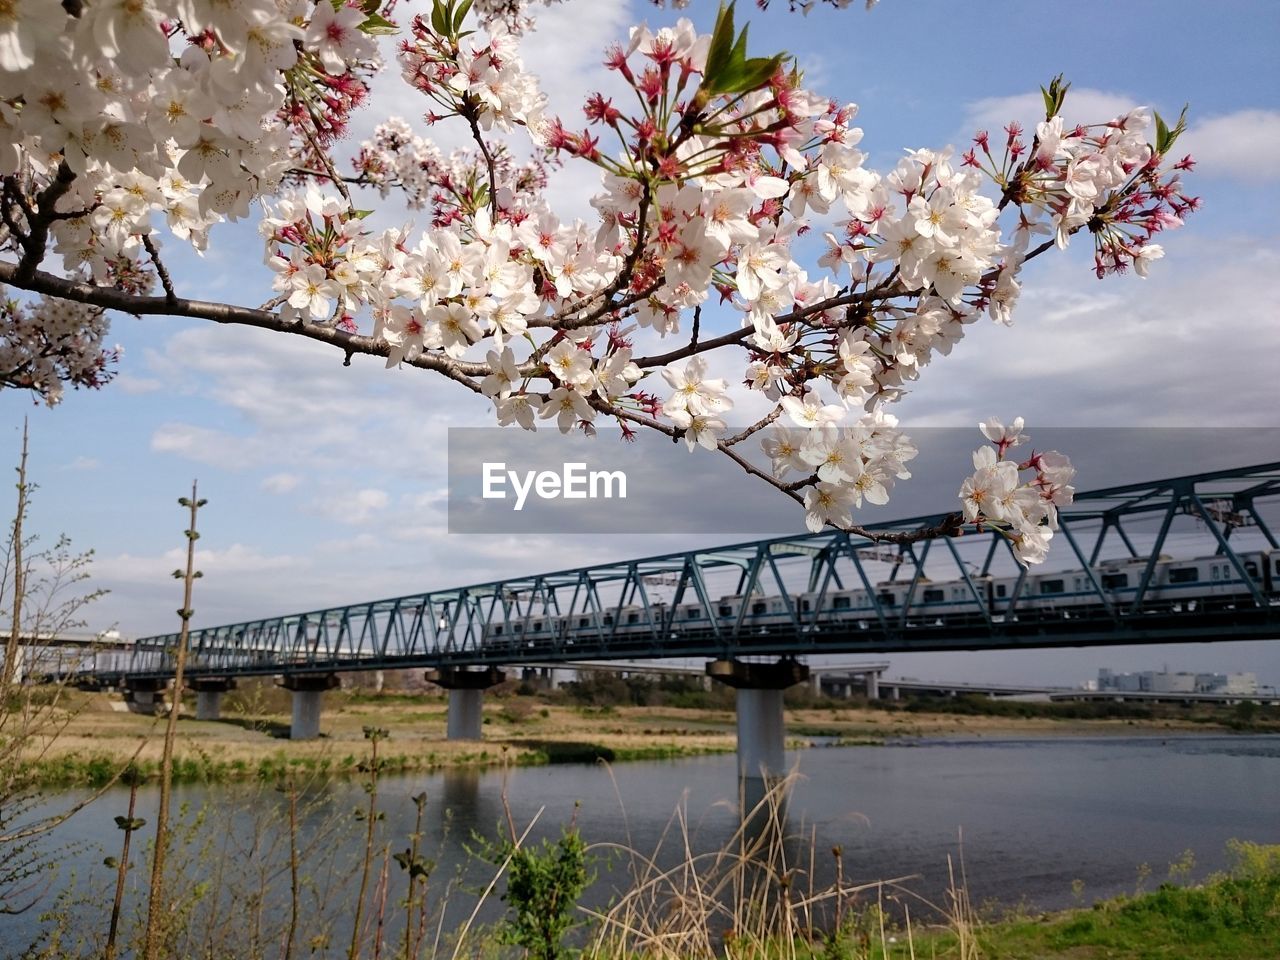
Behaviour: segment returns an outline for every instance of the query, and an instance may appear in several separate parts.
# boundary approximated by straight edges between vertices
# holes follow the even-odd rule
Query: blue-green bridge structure
[[[1088,491],[1062,512],[1049,563],[1028,569],[1016,564],[1008,538],[993,529],[897,544],[835,530],[691,550],[191,630],[185,672],[207,716],[216,712],[217,695],[241,676],[273,675],[294,692],[294,736],[314,736],[318,729],[321,692],[335,685],[338,672],[419,668],[450,691],[450,736],[479,736],[481,690],[503,678],[501,668],[561,662],[705,657],[710,676],[738,688],[740,755],[746,776],[759,767],[774,770],[781,764],[781,690],[807,675],[802,658],[856,654],[1265,639],[1280,637],[1280,545],[1273,530],[1280,493],[1280,463],[1273,462]],[[179,634],[139,638],[128,656],[94,664],[83,679],[125,687],[145,698],[173,677]],[[870,533],[945,527],[945,514],[877,524]]]

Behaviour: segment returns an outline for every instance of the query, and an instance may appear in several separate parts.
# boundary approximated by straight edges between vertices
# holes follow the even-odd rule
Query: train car
[[[1232,605],[1253,600],[1253,587],[1273,603],[1280,604],[1280,551],[1261,549],[1238,554],[1244,578],[1233,562],[1220,555],[1184,559],[1135,557],[1105,560],[1090,572],[1079,568],[1004,576],[981,575],[949,580],[883,580],[872,589],[846,588],[803,592],[787,597],[759,594],[722,596],[707,609],[697,600],[671,606],[661,600],[646,608],[634,604],[599,612],[529,614],[485,627],[485,642],[520,650],[560,648],[604,637],[626,639],[666,633],[669,637],[735,627],[739,622],[748,634],[793,629],[798,621],[801,631],[874,628],[879,614],[904,619],[908,626],[943,624],[952,619],[969,621],[985,613],[998,623],[1027,618],[1071,618],[1097,615],[1105,603],[1113,608],[1131,606],[1138,598],[1148,566],[1151,572],[1141,599],[1141,609],[1166,610],[1196,609],[1202,604]]]

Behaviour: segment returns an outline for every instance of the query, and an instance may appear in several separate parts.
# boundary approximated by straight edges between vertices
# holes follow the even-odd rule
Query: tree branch
[[[23,242],[24,252],[12,281],[17,286],[22,286],[34,276],[46,250],[49,225],[58,217],[55,210],[56,203],[69,189],[76,176],[64,160],[59,166],[55,177],[49,185],[36,196],[36,210],[28,218],[28,238]]]
[[[489,186],[489,205],[491,220],[496,223],[498,212],[498,205],[495,161],[484,139],[473,110],[467,110],[465,115],[469,123],[472,134],[485,160]]]
[[[167,315],[209,320],[217,323],[241,325],[296,335],[337,347],[348,355],[358,354],[387,357],[392,346],[382,339],[346,332],[336,327],[311,324],[298,320],[286,320],[277,314],[256,309],[206,301],[181,298],[135,296],[118,290],[60,278],[41,271],[33,271],[29,278],[19,277],[20,266],[0,262],[0,281],[21,289],[136,315]],[[487,364],[455,360],[438,354],[425,353],[405,364],[439,372],[478,393],[480,386],[471,378],[491,373]]]
[[[845,526],[829,524],[832,528],[879,543],[907,544],[945,536],[959,536],[964,525],[963,514],[947,514],[939,524],[915,530],[899,531],[876,531],[857,524]],[[732,449],[724,439],[717,442],[717,449],[749,474],[766,482],[799,504],[803,504],[805,498],[797,492],[797,485],[784,483],[755,465]],[[663,424],[649,417],[602,402],[592,398],[593,407],[612,416],[638,424],[664,434],[676,441],[681,440],[685,430]]]
[[[171,304],[176,302],[177,298],[173,284],[167,270],[159,257],[158,249],[149,234],[143,236],[143,244],[156,270],[166,294],[166,298]]]

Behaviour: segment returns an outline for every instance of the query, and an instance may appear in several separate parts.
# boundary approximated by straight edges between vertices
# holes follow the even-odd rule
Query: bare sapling
[[[181,627],[177,649],[174,655],[174,677],[172,697],[163,746],[158,807],[147,918],[144,940],[144,960],[157,960],[163,937],[163,915],[166,909],[164,867],[169,835],[169,812],[174,748],[182,695],[190,625],[193,584],[202,574],[194,568],[195,543],[199,536],[197,529],[198,510],[208,502],[197,498],[197,482],[193,481],[191,498],[179,498],[179,504],[188,509],[190,516],[188,528],[185,532],[187,543],[186,571],[175,570],[174,577],[184,581],[183,607],[178,611]]]

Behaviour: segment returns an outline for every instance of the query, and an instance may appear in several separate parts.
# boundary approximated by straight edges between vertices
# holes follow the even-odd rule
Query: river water
[[[1058,908],[1159,884],[1188,849],[1194,853],[1193,879],[1226,866],[1228,839],[1280,844],[1280,736],[1211,736],[916,741],[885,746],[814,748],[789,755],[799,774],[788,803],[788,830],[806,841],[789,848],[807,869],[807,839],[816,837],[815,871],[819,886],[833,876],[832,845],[842,846],[846,878],[860,882],[912,875],[911,889],[937,902],[947,885],[949,855],[958,870],[961,857],[971,902]],[[521,829],[537,816],[531,837],[555,835],[561,824],[575,818],[588,842],[616,841],[668,862],[676,853],[676,811],[694,851],[716,850],[731,839],[739,823],[733,755],[601,767],[572,765],[382,778],[379,790],[380,830],[395,851],[405,849],[414,825],[413,795],[427,793],[423,848],[437,862],[436,879],[467,873],[473,883],[484,881],[462,847],[473,832],[493,836],[508,817]],[[207,872],[218,857],[191,852],[207,842],[245,865],[274,863],[262,871],[270,898],[278,898],[287,879],[278,869],[287,836],[280,822],[286,798],[268,787],[179,787],[175,801],[211,814],[174,861],[190,872]],[[118,854],[120,835],[112,818],[125,812],[127,791],[117,789],[66,824],[58,836],[61,870],[52,890],[72,885],[89,900],[72,908],[104,926],[107,890],[115,873],[102,865],[103,856]],[[368,801],[356,782],[311,787],[305,794],[299,835],[329,854],[362,848],[350,812]],[[33,936],[39,925],[35,910],[19,918],[0,918],[0,942],[11,947]],[[603,870],[589,899],[603,903],[626,871]],[[138,816],[153,817],[155,790],[139,793]],[[470,909],[462,895],[455,921]]]

